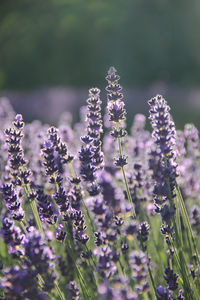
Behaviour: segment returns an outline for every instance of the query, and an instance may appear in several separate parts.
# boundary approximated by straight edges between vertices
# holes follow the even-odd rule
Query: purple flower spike
[[[21,114],[17,114],[15,118],[16,120],[20,122],[23,121],[23,118]]]

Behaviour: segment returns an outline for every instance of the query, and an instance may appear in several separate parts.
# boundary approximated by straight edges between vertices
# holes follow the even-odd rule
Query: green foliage
[[[108,66],[113,64],[122,71],[122,77],[128,79],[127,84],[132,86],[137,85],[148,84],[157,80],[163,80],[169,82],[185,84],[197,84],[199,79],[200,55],[199,57],[200,38],[198,31],[200,24],[200,5],[198,0],[179,0],[175,1],[167,0],[153,0],[149,1],[139,0],[112,0],[108,1],[88,0],[37,0],[33,1],[25,0],[8,0],[0,0],[0,88],[29,88],[47,85],[60,85],[65,84],[75,86],[90,85],[92,81],[98,84],[102,79],[104,73]]]

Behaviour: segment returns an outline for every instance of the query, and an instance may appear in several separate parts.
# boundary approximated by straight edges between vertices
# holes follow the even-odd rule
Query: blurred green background
[[[170,92],[172,107],[175,100],[178,104],[174,106],[179,126],[182,126],[183,116],[185,121],[193,121],[199,126],[200,112],[200,97],[198,97],[200,82],[200,0],[192,0],[83,0],[0,0],[0,91],[30,91],[43,88],[61,86],[75,89],[86,88],[96,85],[102,87],[106,84],[104,78],[109,66],[114,65],[120,73],[122,85],[128,89],[136,89],[141,91],[158,83],[165,83],[165,91],[177,88],[180,99],[173,99],[176,93]],[[190,98],[195,90],[195,100]]]

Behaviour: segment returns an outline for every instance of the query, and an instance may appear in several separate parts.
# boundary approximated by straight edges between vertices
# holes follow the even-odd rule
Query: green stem
[[[86,261],[87,261],[87,264],[91,270],[91,274],[96,288],[97,290],[98,286],[95,276],[94,270],[90,260],[90,256]],[[85,247],[86,251],[88,251],[88,248],[86,244]],[[94,264],[94,261],[93,262]],[[94,265],[95,267],[95,264]]]
[[[142,240],[141,234],[139,232],[139,237],[142,250],[146,255],[147,262],[147,266],[149,275],[151,282],[154,292],[156,298],[157,292],[155,284],[151,270],[150,265],[150,260],[149,255],[147,250],[147,246],[146,249]]]
[[[124,167],[121,167],[122,172],[124,180],[124,181],[126,188],[127,195],[129,202],[133,205],[134,205],[133,202],[130,191],[127,180],[126,175],[124,169]],[[123,155],[121,141],[119,134],[117,138],[118,140],[119,153],[122,158]],[[136,218],[136,216],[134,208],[133,209],[133,217]],[[117,123],[117,130],[119,133],[119,123]]]
[[[173,240],[171,236],[169,234],[169,239],[174,251],[174,256],[178,267],[182,276],[184,291],[187,295],[190,298],[185,298],[187,299],[198,299],[196,296],[197,294],[196,289],[193,283],[193,281],[191,281],[192,287],[191,289],[189,278],[190,275],[189,274],[185,259],[184,255],[182,251],[183,250],[179,250],[177,254],[177,250],[173,242]],[[195,296],[195,298],[193,298],[193,294],[194,292]]]
[[[37,208],[37,205],[35,200],[34,199],[29,202],[31,207],[32,213],[34,217],[36,224],[37,227],[41,233],[44,238],[45,236],[41,223],[39,215]],[[25,194],[27,198],[28,199],[29,199],[28,195],[31,193],[31,189],[29,184],[25,184],[27,185],[23,185],[23,189]]]
[[[89,212],[88,207],[87,207],[83,198],[84,197],[81,197],[83,206],[86,212],[87,217],[89,221],[91,229],[92,229],[93,234],[94,236],[95,230],[92,219]],[[93,235],[93,239],[94,241],[94,237]]]
[[[65,300],[65,296],[64,295],[60,289],[58,284],[56,283],[55,282],[55,286],[58,294],[60,298],[60,299]]]
[[[20,224],[25,234],[27,233],[26,227],[25,226],[23,220],[20,222]]]
[[[149,298],[147,292],[144,292],[142,295],[144,300],[149,300]]]
[[[86,287],[84,282],[81,276],[80,277],[80,273],[76,266],[75,265],[75,270],[77,274],[78,279],[79,277],[79,282],[80,284],[83,296],[83,297],[85,300],[90,299],[90,298],[87,292],[87,287]]]
[[[94,265],[94,267],[96,267],[96,263],[92,255],[91,258],[91,259]],[[88,252],[89,252],[89,250],[87,246],[87,244],[85,244],[85,247]]]
[[[183,215],[183,219],[186,227],[189,231],[189,234],[192,241],[193,247],[195,252],[199,267],[200,267],[200,260],[198,251],[196,245],[193,235],[192,229],[189,218],[184,202],[181,194],[179,186],[176,183],[176,188],[180,203],[181,211]]]
[[[155,296],[155,298],[157,293],[155,284],[151,270],[149,261],[149,257],[148,252],[146,253],[147,259],[147,264],[149,276],[152,284]]]
[[[44,233],[40,220],[38,212],[37,207],[35,200],[32,200],[30,203],[31,209],[34,216],[35,221],[37,226],[39,230],[43,236],[43,237],[45,236]]]
[[[81,286],[81,288],[83,295],[84,299],[90,299],[86,297],[89,297],[89,295],[87,291],[88,289],[84,279],[80,270],[76,263],[76,259],[74,257],[73,253],[73,249],[71,249],[70,245],[66,245],[67,247],[68,254],[70,257],[72,259],[75,270],[76,273],[78,278],[79,278],[79,282]],[[85,294],[87,295],[85,298]]]
[[[78,278],[79,278],[79,281],[81,288],[84,299],[91,299],[86,297],[89,297],[87,284],[86,284],[81,272],[81,271],[76,263],[76,259],[74,255],[74,251],[72,246],[71,248],[72,238],[71,240],[71,235],[67,227],[66,229],[68,233],[68,239],[66,241],[67,252],[69,256],[72,260],[75,270],[76,273]],[[87,296],[84,295],[87,294]]]
[[[180,244],[182,248],[183,246],[183,240],[182,236],[181,223],[179,209],[177,197],[175,197],[176,214],[177,226],[178,224],[177,228],[177,230],[180,240]]]
[[[64,295],[61,291],[57,283],[55,281],[55,287],[58,294],[61,300],[66,300]],[[45,282],[41,275],[39,273],[37,276],[39,281],[41,285],[42,286]]]
[[[122,264],[121,259],[119,259],[118,264],[118,272],[121,273],[122,277],[123,276],[125,275],[124,268]]]
[[[176,259],[177,257],[179,261],[179,266],[181,274],[183,278],[184,289],[186,293],[190,295],[191,299],[193,298],[192,294],[192,290],[190,285],[188,268],[185,257],[183,251],[182,231],[181,230],[180,215],[178,209],[178,201],[177,203],[175,199],[176,211],[176,218],[175,220],[175,216],[173,215],[172,219],[173,225],[175,232],[176,237],[175,242],[176,240],[177,250],[173,242],[172,236],[170,241],[173,246]],[[170,208],[171,207],[173,210],[173,199],[171,190],[169,182],[169,180],[167,180],[169,195]],[[165,159],[165,163],[167,166],[167,159]],[[177,219],[177,222],[176,224],[176,220]],[[178,227],[177,225],[178,222]]]
[[[160,269],[164,270],[164,266],[162,257],[161,256],[161,250],[158,243],[157,242],[155,237],[154,230],[153,231],[154,226],[153,227],[151,219],[147,214],[147,220],[150,225],[151,230],[152,228],[150,235],[150,241],[151,239],[155,249],[155,252],[152,253],[156,253],[157,257],[157,261],[159,262]],[[155,215],[154,217],[154,223],[155,225]],[[160,226],[160,221],[159,224]],[[156,223],[157,225],[157,222]]]

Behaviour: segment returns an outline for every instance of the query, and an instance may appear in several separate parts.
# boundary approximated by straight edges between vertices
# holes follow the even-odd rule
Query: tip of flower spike
[[[113,67],[114,66],[110,67],[108,71],[108,75],[116,75],[114,74],[118,71]]]
[[[15,117],[16,120],[18,121],[22,121],[23,119],[22,115],[21,114],[17,114]]]
[[[157,101],[161,101],[162,100],[163,102],[164,99],[162,95],[158,94],[157,95],[149,100],[148,99],[148,103],[151,107],[152,106],[156,105]]]

